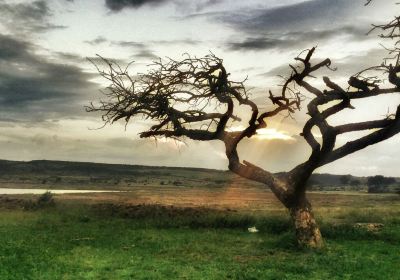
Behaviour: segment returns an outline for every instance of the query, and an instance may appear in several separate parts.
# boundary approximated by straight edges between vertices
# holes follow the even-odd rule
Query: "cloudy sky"
[[[330,57],[338,70],[331,73],[321,72],[321,76],[328,74],[335,82],[344,84],[350,75],[368,66],[380,64],[385,54],[376,35],[365,36],[372,23],[381,23],[395,16],[397,7],[390,0],[377,0],[365,8],[363,0],[181,0],[58,0],[38,1],[0,0],[0,158],[14,160],[44,159],[175,166],[190,166],[225,169],[227,165],[222,142],[188,142],[184,144],[162,139],[158,141],[139,139],[137,134],[149,124],[142,120],[133,121],[125,128],[123,123],[99,129],[102,125],[99,115],[85,113],[84,106],[100,97],[99,89],[107,85],[99,76],[87,59],[99,54],[123,64],[135,60],[130,72],[144,71],[152,60],[166,56],[178,59],[186,52],[200,57],[211,52],[224,59],[224,64],[234,79],[240,80],[248,77],[246,84],[251,90],[253,99],[263,108],[269,108],[266,92],[276,90],[281,81],[278,75],[289,74],[288,65],[301,50],[318,45],[316,58]],[[309,148],[298,135],[306,118],[305,112],[299,112],[294,119],[279,116],[270,122],[268,129],[262,135],[242,143],[239,149],[242,158],[258,164],[272,171],[281,171],[291,168],[308,158]],[[366,149],[322,168],[318,172],[361,175],[383,174],[400,177],[400,150],[400,135],[385,142]],[[392,96],[355,103],[357,109],[343,114],[331,121],[341,122],[380,118],[398,106],[399,96]],[[339,138],[338,144],[347,142],[354,134]]]

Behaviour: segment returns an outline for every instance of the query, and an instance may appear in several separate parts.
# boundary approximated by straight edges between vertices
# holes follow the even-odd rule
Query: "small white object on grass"
[[[248,230],[250,233],[256,233],[260,231],[254,226],[253,227],[249,227]]]

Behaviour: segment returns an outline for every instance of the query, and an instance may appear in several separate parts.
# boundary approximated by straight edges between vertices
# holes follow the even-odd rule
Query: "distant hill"
[[[151,166],[136,165],[114,164],[83,162],[56,161],[44,160],[35,160],[26,162],[24,161],[14,161],[0,160],[0,176],[3,174],[36,174],[61,175],[90,176],[100,175],[102,176],[109,175],[113,176],[118,175],[126,176],[135,175],[148,171],[157,171],[161,172],[166,171],[183,170],[195,172],[225,172],[211,169],[198,168]]]
[[[231,185],[240,185],[244,187],[265,187],[261,184],[246,180],[228,171],[198,168],[171,167],[115,164],[39,160],[29,161],[16,161],[0,160],[0,186],[7,187],[14,187],[65,188],[72,189],[76,188],[93,189],[128,189],[143,186],[170,186],[219,188]],[[332,191],[337,190],[367,190],[367,178],[348,175],[313,174],[308,183],[309,189],[314,190]]]

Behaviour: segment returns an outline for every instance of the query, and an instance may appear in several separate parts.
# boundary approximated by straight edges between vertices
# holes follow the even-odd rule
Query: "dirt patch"
[[[157,204],[140,204],[136,205],[132,204],[125,204],[101,203],[92,205],[92,209],[101,214],[116,216],[126,218],[167,218],[186,217],[190,217],[196,219],[196,217],[203,217],[208,214],[222,214],[230,212],[237,212],[234,210],[221,210],[213,209],[202,207],[183,207],[169,206]]]
[[[89,204],[98,203],[108,203],[139,204],[159,204],[168,206],[170,205],[182,207],[201,207],[221,209],[246,209],[254,211],[256,210],[275,209],[283,208],[280,203],[271,192],[264,189],[256,188],[243,188],[236,186],[232,186],[224,188],[209,189],[199,188],[161,187],[154,187],[144,186],[127,192],[115,193],[72,194],[57,195],[56,197],[61,200],[82,200]]]
[[[355,226],[357,228],[364,229],[370,232],[376,232],[381,230],[384,226],[384,224],[380,223],[356,223]]]

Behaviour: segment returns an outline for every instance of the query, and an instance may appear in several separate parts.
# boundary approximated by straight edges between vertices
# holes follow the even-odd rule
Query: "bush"
[[[171,183],[175,186],[182,186],[183,184],[183,182],[179,181],[174,181]]]
[[[36,210],[55,206],[55,201],[53,195],[50,191],[46,191],[46,192],[42,194],[35,200],[28,200],[24,201],[23,205],[23,209],[28,210]]]
[[[54,198],[53,194],[49,191],[46,191],[46,192],[39,196],[36,203],[39,208],[47,207],[50,206],[54,206],[55,204]]]

